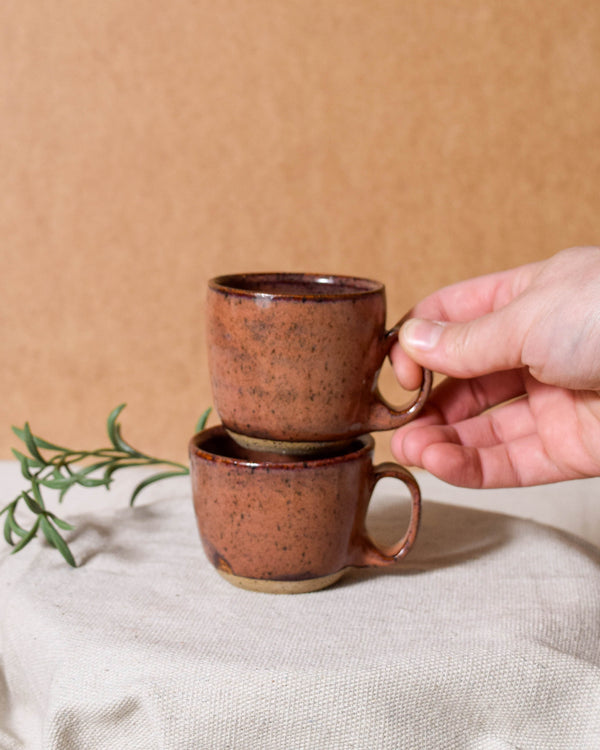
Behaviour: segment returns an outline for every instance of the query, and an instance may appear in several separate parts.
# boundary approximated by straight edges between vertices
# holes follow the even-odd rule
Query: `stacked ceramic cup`
[[[197,434],[189,443],[195,511],[201,538],[208,557],[220,573],[235,585],[255,590],[292,593],[317,590],[333,583],[350,567],[395,565],[413,545],[419,525],[421,496],[416,481],[406,469],[391,462],[373,466],[373,431],[396,429],[416,416],[426,401],[431,387],[431,373],[424,370],[422,385],[410,405],[396,410],[382,398],[377,385],[379,371],[397,336],[398,326],[386,331],[385,287],[377,281],[351,277],[280,273],[254,273],[218,277],[209,283],[207,307],[209,367],[215,407],[223,424]],[[367,535],[364,519],[375,484],[384,476],[395,476],[408,486],[412,499],[410,520],[406,533],[392,549],[380,549]]]

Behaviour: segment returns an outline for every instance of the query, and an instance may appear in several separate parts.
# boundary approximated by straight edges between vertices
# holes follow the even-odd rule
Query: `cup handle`
[[[420,523],[421,513],[421,494],[417,481],[409,470],[392,462],[386,462],[372,468],[371,497],[377,483],[384,477],[390,477],[400,479],[408,488],[411,495],[411,514],[407,529],[403,537],[394,545],[388,548],[380,548],[369,538],[364,527],[364,518],[362,522],[361,537],[359,544],[355,547],[356,553],[351,564],[357,567],[381,567],[391,565],[405,557],[412,547],[416,539]]]
[[[377,384],[373,394],[373,399],[369,418],[368,431],[380,431],[398,428],[415,418],[423,408],[431,391],[433,376],[430,370],[423,368],[423,375],[421,384],[417,393],[409,404],[398,408],[391,405],[382,395]],[[400,328],[408,316],[405,316],[384,335],[381,365],[389,354],[393,344],[397,341]]]

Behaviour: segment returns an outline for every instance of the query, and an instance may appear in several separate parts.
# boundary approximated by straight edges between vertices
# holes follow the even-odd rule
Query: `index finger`
[[[433,320],[451,322],[467,322],[503,307],[520,294],[530,283],[540,263],[530,263],[516,268],[477,277],[456,283],[442,288],[417,303],[408,316]]]

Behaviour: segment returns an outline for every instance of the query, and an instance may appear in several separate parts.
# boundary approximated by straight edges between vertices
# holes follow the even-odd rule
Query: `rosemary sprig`
[[[130,500],[132,506],[140,492],[155,482],[172,477],[189,474],[188,467],[179,463],[149,456],[132,447],[122,436],[120,424],[117,420],[126,404],[121,404],[110,413],[107,422],[107,431],[111,446],[91,451],[73,450],[55,444],[33,434],[27,422],[22,429],[13,427],[13,431],[26,446],[28,453],[13,449],[13,453],[20,463],[22,475],[31,485],[0,510],[0,516],[6,514],[4,525],[4,537],[7,543],[14,547],[13,553],[20,551],[41,531],[50,545],[57,549],[69,565],[76,567],[75,559],[60,531],[71,531],[74,527],[46,508],[43,496],[44,488],[59,490],[59,503],[74,485],[86,487],[110,487],[115,472],[124,468],[161,465],[169,468],[142,479],[133,490]],[[28,529],[16,520],[17,507],[24,506],[32,514],[31,524]],[[203,429],[210,413],[210,407],[202,415],[196,426],[196,431]]]

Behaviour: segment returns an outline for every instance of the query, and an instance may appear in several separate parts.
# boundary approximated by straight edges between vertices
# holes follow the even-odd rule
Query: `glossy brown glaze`
[[[305,458],[255,452],[241,447],[219,426],[204,431],[192,438],[189,449],[195,513],[204,549],[212,564],[228,578],[268,582],[317,582],[313,589],[330,583],[349,566],[380,566],[393,564],[405,556],[415,540],[420,518],[420,493],[416,482],[407,470],[392,463],[374,467],[372,461],[374,441],[369,435],[358,438],[339,455]],[[396,476],[408,485],[413,499],[411,519],[406,534],[393,550],[380,550],[369,538],[365,529],[365,516],[374,486],[382,476]],[[296,590],[312,590],[307,586]]]
[[[377,388],[378,373],[397,336],[397,327],[387,332],[385,326],[386,305],[384,287],[380,282],[350,277],[323,277],[305,274],[243,274],[212,279],[209,284],[207,309],[209,366],[215,407],[223,423],[233,433],[262,440],[304,444],[343,440],[369,432],[396,428],[413,418],[423,406],[431,387],[431,373],[425,372],[422,387],[411,404],[397,411],[384,401]]]

